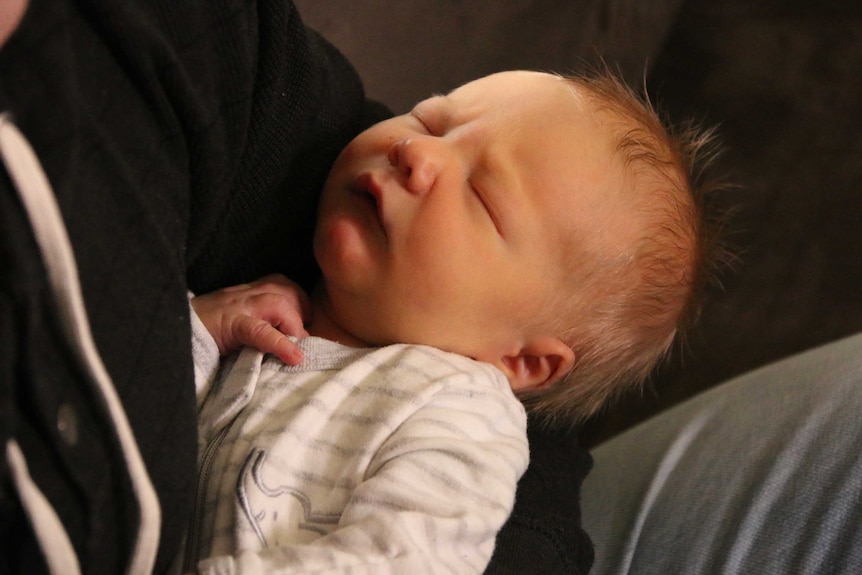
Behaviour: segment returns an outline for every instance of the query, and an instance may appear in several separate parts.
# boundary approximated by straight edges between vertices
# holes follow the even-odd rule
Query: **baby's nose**
[[[440,162],[434,149],[434,144],[427,137],[402,140],[393,144],[388,153],[388,159],[390,163],[401,175],[404,179],[405,187],[412,193],[419,195],[424,194],[431,190],[436,180]]]

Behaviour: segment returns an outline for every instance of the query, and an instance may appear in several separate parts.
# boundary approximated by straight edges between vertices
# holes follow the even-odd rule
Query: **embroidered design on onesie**
[[[266,450],[254,447],[246,458],[239,475],[236,487],[237,495],[241,507],[263,548],[271,547],[292,543],[306,543],[328,533],[331,527],[337,524],[340,518],[340,513],[315,513],[310,498],[297,488],[286,484],[273,487],[266,484],[263,475],[264,464],[267,457]]]

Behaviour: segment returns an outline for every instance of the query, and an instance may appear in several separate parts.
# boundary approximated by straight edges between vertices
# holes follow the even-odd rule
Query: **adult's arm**
[[[593,562],[593,547],[589,533],[581,525],[581,485],[591,468],[593,460],[587,450],[578,444],[577,429],[555,430],[542,426],[540,422],[531,420],[528,424],[528,437],[530,449],[530,464],[518,484],[515,503],[512,513],[498,535],[492,559],[485,571],[486,575],[513,575],[555,573],[566,573],[572,575],[588,575]]]
[[[126,413],[162,509],[160,550],[155,572],[166,571],[179,548],[195,483],[195,414],[186,289],[207,290],[271,272],[280,241],[298,247],[310,231],[316,190],[336,151],[364,124],[364,100],[358,78],[338,54],[303,26],[291,3],[274,0],[202,2],[80,0],[76,2],[32,0],[22,20],[0,50],[0,105],[32,146],[56,196],[78,267],[82,293],[95,343]],[[61,520],[84,572],[123,572],[136,531],[139,511],[131,502],[129,474],[118,453],[112,425],[91,381],[70,356],[39,253],[13,183],[0,172],[0,231],[2,363],[2,441],[20,444],[31,475]],[[3,559],[12,571],[39,572],[44,567],[4,459],[0,508]],[[308,276],[310,248],[284,254],[285,271],[295,277]]]

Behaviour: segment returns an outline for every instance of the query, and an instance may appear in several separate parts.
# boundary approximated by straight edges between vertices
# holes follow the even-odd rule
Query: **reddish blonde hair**
[[[641,385],[657,365],[668,355],[674,343],[699,314],[702,290],[722,261],[729,257],[716,241],[720,225],[704,216],[704,197],[721,186],[706,180],[704,171],[717,155],[714,131],[690,123],[677,127],[667,127],[647,96],[639,96],[607,68],[564,78],[593,103],[611,131],[615,147],[625,171],[626,190],[636,214],[644,220],[646,230],[625,258],[572,256],[581,268],[576,297],[571,298],[565,317],[578,319],[574,326],[558,326],[575,353],[576,363],[569,375],[548,390],[520,396],[528,409],[546,420],[582,421],[618,396]]]

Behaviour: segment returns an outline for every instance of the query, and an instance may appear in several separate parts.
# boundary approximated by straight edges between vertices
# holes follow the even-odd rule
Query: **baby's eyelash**
[[[414,110],[410,115],[418,121],[427,133],[433,135],[433,133],[429,126],[429,125],[425,119],[422,114]]]
[[[468,184],[471,190],[484,208],[495,227],[499,235],[503,236],[502,229],[499,224],[497,217],[490,205],[488,204],[483,195],[473,183],[468,181]]]

